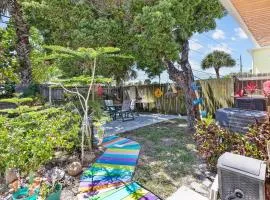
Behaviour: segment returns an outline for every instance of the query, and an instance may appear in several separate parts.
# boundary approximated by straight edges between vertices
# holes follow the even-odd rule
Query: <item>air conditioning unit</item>
[[[217,168],[218,168],[219,184],[219,189],[221,200],[265,200],[265,186],[266,166],[265,162],[251,158],[246,157],[230,153],[225,153],[219,158]]]

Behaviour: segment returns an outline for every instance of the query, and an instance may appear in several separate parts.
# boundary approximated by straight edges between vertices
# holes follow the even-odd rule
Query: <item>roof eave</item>
[[[256,48],[260,48],[261,47],[259,43],[258,43],[249,29],[245,23],[241,16],[238,12],[237,10],[231,2],[230,0],[219,0],[220,2],[233,17],[238,21],[240,26],[251,39],[255,45]]]

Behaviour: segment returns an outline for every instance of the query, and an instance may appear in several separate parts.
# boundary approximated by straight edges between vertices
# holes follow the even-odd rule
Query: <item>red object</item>
[[[237,91],[235,95],[235,97],[243,97],[244,95],[244,90],[242,89],[238,91]]]
[[[270,81],[267,81],[263,83],[263,91],[265,96],[270,96]]]
[[[102,97],[103,95],[103,90],[102,86],[99,85],[97,89],[97,92],[98,96]]]
[[[252,94],[256,91],[257,87],[256,83],[252,82],[248,82],[248,84],[245,89],[247,91],[251,94]]]

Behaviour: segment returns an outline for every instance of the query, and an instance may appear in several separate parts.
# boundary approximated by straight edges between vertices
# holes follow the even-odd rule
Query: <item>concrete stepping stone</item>
[[[185,186],[183,186],[179,188],[171,197],[167,198],[167,200],[209,200],[209,199],[201,195],[196,192]]]

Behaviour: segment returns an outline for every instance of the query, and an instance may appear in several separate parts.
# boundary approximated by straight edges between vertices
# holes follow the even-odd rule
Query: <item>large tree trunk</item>
[[[32,80],[32,72],[30,59],[29,54],[30,56],[31,46],[29,42],[29,28],[26,22],[24,21],[23,16],[22,9],[18,1],[19,0],[14,0],[14,4],[10,12],[11,16],[14,21],[14,25],[16,30],[17,40],[16,46],[16,50],[19,62],[20,67],[19,71],[21,80],[21,86],[26,87],[27,87],[31,84]]]
[[[179,84],[183,91],[185,96],[185,101],[188,120],[188,126],[190,129],[194,129],[195,122],[196,118],[196,112],[193,105],[194,95],[195,94],[191,87],[192,83],[194,82],[194,78],[191,66],[189,62],[188,55],[189,57],[189,43],[187,39],[184,43],[182,50],[181,57],[179,65],[181,66],[181,72],[179,69],[175,68],[174,63],[171,61],[167,61],[168,72],[169,74],[170,79],[178,84]]]
[[[220,68],[214,68],[215,70],[217,79],[220,79],[220,73],[219,72]]]

